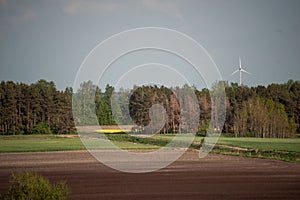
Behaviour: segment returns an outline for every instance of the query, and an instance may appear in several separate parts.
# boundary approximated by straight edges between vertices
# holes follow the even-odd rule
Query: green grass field
[[[217,143],[211,153],[225,154],[230,155],[252,157],[265,158],[293,162],[300,163],[300,138],[287,139],[287,138],[281,139],[283,138],[240,138],[220,137],[217,142]],[[158,135],[153,137],[160,140],[165,140],[170,141],[175,135]],[[195,137],[194,142],[199,144],[203,139],[203,137]],[[193,145],[192,148],[200,148],[196,145]],[[244,148],[244,150],[237,149],[236,147]]]
[[[15,136],[0,136],[0,152],[18,152],[41,151],[48,151],[71,150],[81,150],[86,149],[79,138],[71,138],[63,137],[52,135],[17,135]],[[220,137],[217,144],[226,145],[236,147],[240,147],[252,149],[273,150],[281,151],[300,152],[300,138],[287,139],[273,138],[240,138]],[[158,148],[158,146],[164,146],[173,139],[175,135],[156,135],[152,137],[148,138],[144,138],[132,137],[128,135],[124,134],[112,134],[107,136],[111,140],[117,145],[122,148],[131,148],[135,149],[140,148]],[[195,142],[201,142],[203,137],[195,137]]]
[[[283,138],[230,138],[222,137],[218,140],[218,144],[247,148],[251,149],[272,150],[280,151],[299,152],[300,154],[300,138],[287,139],[287,138],[281,139]]]
[[[287,139],[271,138],[240,138],[220,137],[215,148],[212,152],[216,153],[245,156],[269,158],[290,161],[299,162],[300,158],[300,138]],[[86,149],[79,137],[64,137],[53,135],[18,135],[16,136],[0,136],[0,152],[28,152],[51,151],[58,151],[81,150]],[[107,138],[120,148],[129,150],[148,149],[156,149],[166,145],[173,139],[175,135],[155,135],[147,138],[135,137],[125,134],[107,134]],[[95,148],[91,149],[110,149],[110,146],[101,145],[101,137],[99,137],[100,140],[95,142]],[[190,147],[198,149],[203,138],[197,136],[194,140],[195,144]],[[232,147],[241,147],[249,150],[242,152],[217,145],[224,145]],[[86,141],[93,147],[93,142],[96,141],[87,139]]]
[[[86,149],[80,139],[81,138],[73,138],[63,137],[52,135],[18,135],[16,136],[0,136],[0,153],[9,152],[34,152],[57,151],[81,150],[84,150]],[[136,143],[124,141],[114,141],[115,145],[123,149],[133,150],[136,149],[155,149],[160,147],[153,145]],[[110,147],[102,146],[96,149],[107,149]]]
[[[217,144],[222,145],[226,145],[234,147],[239,147],[252,149],[271,150],[283,151],[298,152],[300,153],[300,138],[291,138],[293,139],[287,138],[242,138],[224,137],[220,137],[217,142]],[[165,140],[169,141],[176,135],[157,135],[153,137],[153,138]],[[196,142],[200,142],[204,138],[202,137],[196,136],[194,140]]]
[[[85,149],[85,148],[79,138],[66,138],[58,137],[51,135],[21,135],[19,136],[1,136],[0,139],[0,152],[29,152],[50,151],[54,151],[75,150],[81,150]]]

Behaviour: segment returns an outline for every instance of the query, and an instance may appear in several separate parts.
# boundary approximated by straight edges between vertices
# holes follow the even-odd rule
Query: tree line
[[[249,88],[245,86],[239,86],[235,83],[226,86],[227,111],[226,119],[223,132],[232,133],[236,136],[268,137],[294,137],[296,132],[300,133],[300,82],[298,81],[289,80],[287,83],[281,84],[271,84],[266,87],[262,86],[253,87]]]
[[[77,91],[73,92],[72,88],[67,88],[63,91],[58,91],[54,83],[42,80],[30,85],[10,81],[6,82],[2,81],[0,89],[0,134],[29,134],[43,131],[49,133],[65,134],[76,132],[75,125],[95,125],[136,124],[141,130],[145,127],[155,130],[160,122],[164,121],[160,128],[160,133],[172,133],[196,131],[201,134],[206,134],[208,130],[213,111],[213,107],[211,99],[211,91],[206,88],[200,90],[186,85],[182,87],[168,88],[161,86],[135,86],[131,89],[121,89],[116,91],[114,87],[107,85],[103,90],[89,81],[81,83]],[[225,124],[221,128],[223,132],[237,136],[266,137],[294,137],[296,132],[300,132],[300,82],[291,80],[283,84],[271,84],[267,86],[259,86],[255,87],[239,86],[235,83],[219,82],[215,84],[225,87],[226,98],[224,99],[226,108]],[[159,120],[155,123],[151,123],[155,118],[155,114]],[[157,103],[162,106],[153,109]],[[72,116],[72,94],[73,96],[73,112]]]
[[[66,88],[65,91],[58,91],[54,83],[43,80],[40,80],[36,83],[29,85],[22,83],[15,83],[11,81],[6,82],[2,81],[0,85],[0,134],[14,134],[49,133],[66,134],[75,132],[75,127],[72,115],[72,94],[73,92],[71,88]]]

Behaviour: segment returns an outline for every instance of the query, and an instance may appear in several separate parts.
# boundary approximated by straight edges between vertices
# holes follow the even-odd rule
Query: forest
[[[3,134],[30,134],[34,133],[45,134],[53,133],[58,134],[64,134],[73,133],[76,131],[72,113],[72,94],[73,92],[71,88],[66,88],[65,91],[58,91],[54,83],[43,80],[39,80],[38,82],[30,85],[22,83],[15,83],[11,81],[6,82],[2,81],[0,85],[0,132]]]
[[[210,91],[205,87],[201,90],[185,85],[181,87],[169,88],[162,86],[135,86],[131,89],[121,89],[117,91],[109,85],[102,89],[95,85],[91,81],[83,82],[75,93],[72,88],[68,87],[63,91],[58,90],[53,82],[40,80],[34,84],[15,83],[11,81],[2,81],[0,87],[0,134],[4,135],[25,134],[68,134],[77,132],[75,125],[112,125],[119,124],[130,125],[135,124],[142,132],[144,127],[151,124],[151,108],[155,103],[160,105],[165,109],[165,114],[157,113],[166,118],[160,133],[180,133],[190,132],[194,130],[199,134],[205,135],[208,130],[213,108]],[[226,112],[225,121],[222,132],[232,136],[241,137],[282,138],[291,138],[300,132],[300,82],[291,80],[282,84],[271,84],[267,86],[258,86],[254,87],[240,86],[236,83],[218,82],[217,85],[222,85],[225,89],[226,96],[225,100]],[[195,119],[198,124],[181,124],[184,120]],[[194,105],[189,91],[194,92],[197,105]],[[184,106],[194,111],[185,114]],[[76,115],[72,111],[72,107],[76,110]],[[184,99],[179,99],[180,95]]]

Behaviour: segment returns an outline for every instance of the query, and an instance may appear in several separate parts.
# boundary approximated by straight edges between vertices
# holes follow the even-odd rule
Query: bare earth
[[[8,183],[8,178],[12,171],[35,171],[47,177],[52,181],[66,180],[72,191],[71,199],[103,199],[108,200],[113,199],[117,200],[152,199],[169,199],[176,200],[203,199],[207,200],[214,199],[273,199],[300,199],[300,165],[298,164],[277,161],[219,155],[215,155],[211,154],[204,159],[199,160],[197,157],[197,152],[191,151],[187,152],[181,159],[164,169],[152,173],[134,174],[124,173],[113,170],[96,161],[87,151],[71,151],[67,152],[22,153],[0,153],[0,193],[7,191]]]

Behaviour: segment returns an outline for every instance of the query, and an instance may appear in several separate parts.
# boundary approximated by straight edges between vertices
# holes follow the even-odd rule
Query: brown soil
[[[152,173],[133,174],[118,172],[107,167],[98,162],[86,151],[70,151],[68,152],[19,153],[4,153],[0,154],[0,193],[7,191],[8,183],[8,178],[12,171],[35,171],[47,177],[52,181],[66,180],[72,191],[72,195],[70,199],[104,199],[129,200],[140,199],[144,200],[151,199],[169,199],[176,200],[203,199],[207,200],[214,199],[273,199],[300,199],[300,164],[269,160],[217,155],[211,154],[204,159],[198,159],[196,151],[189,151],[177,161],[168,167]]]

